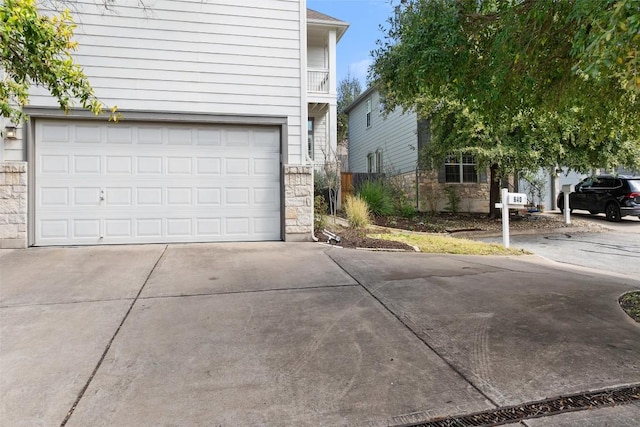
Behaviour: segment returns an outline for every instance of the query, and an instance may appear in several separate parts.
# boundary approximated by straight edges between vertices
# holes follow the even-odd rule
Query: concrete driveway
[[[616,301],[623,292],[640,288],[639,281],[563,268],[533,256],[516,258],[447,256],[407,253],[380,253],[330,248],[317,244],[258,243],[254,244],[205,244],[31,249],[0,252],[0,419],[3,425],[93,425],[346,425],[379,426],[408,424],[443,416],[468,414],[546,398],[640,383],[640,326],[623,314]],[[640,404],[634,404],[526,421],[531,427],[561,421],[567,425],[634,425],[640,417]]]

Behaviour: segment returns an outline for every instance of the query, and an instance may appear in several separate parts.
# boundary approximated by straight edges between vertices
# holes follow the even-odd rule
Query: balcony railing
[[[319,70],[308,70],[308,92],[317,93],[329,93],[329,70]]]

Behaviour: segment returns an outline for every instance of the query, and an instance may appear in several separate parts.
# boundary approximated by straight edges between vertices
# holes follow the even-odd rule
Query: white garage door
[[[104,123],[38,120],[36,124],[35,160],[36,164],[35,245],[149,243],[280,240],[280,131],[278,127],[239,127],[235,126]]]

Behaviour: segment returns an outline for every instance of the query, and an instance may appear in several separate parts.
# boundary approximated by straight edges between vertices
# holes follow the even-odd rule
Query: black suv
[[[625,176],[606,176],[595,176],[586,178],[575,186],[575,191],[569,194],[569,204],[571,212],[575,209],[586,210],[592,214],[605,213],[607,220],[617,222],[624,216],[630,215],[640,217],[640,176],[631,177]],[[557,204],[560,210],[564,212],[564,196],[562,192],[558,195]]]

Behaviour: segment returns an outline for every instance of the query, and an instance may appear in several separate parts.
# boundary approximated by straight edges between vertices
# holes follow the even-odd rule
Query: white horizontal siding
[[[300,43],[301,32],[300,9],[305,3],[298,0],[211,0],[206,2],[186,0],[158,0],[141,3],[137,0],[119,0],[107,8],[90,0],[81,0],[74,3],[73,15],[77,24],[76,38],[80,45],[75,56],[84,69],[98,97],[108,105],[116,105],[122,110],[164,111],[271,116],[284,116],[288,118],[289,163],[299,164],[302,142],[301,115],[304,95],[301,86],[302,55]],[[44,89],[33,89],[30,101],[31,106],[57,106],[56,102]]]
[[[307,56],[308,60],[308,64],[307,64],[309,68],[322,69],[327,68],[326,54],[326,50],[324,46],[309,46],[308,49]]]
[[[385,117],[379,110],[380,100],[378,91],[373,91],[370,96],[372,101],[371,124],[370,128],[366,127],[366,102],[368,98],[362,99],[358,105],[349,112],[349,172],[367,172],[367,155],[378,150],[382,150],[383,162],[383,172],[390,174],[405,173],[416,169],[417,161],[417,118],[415,113],[411,112],[403,114],[401,109],[396,109]]]

